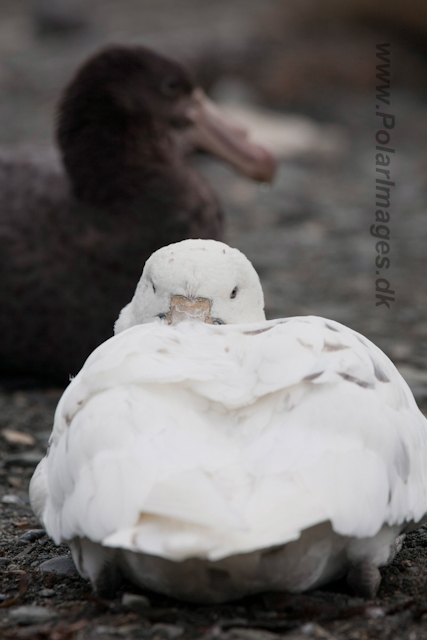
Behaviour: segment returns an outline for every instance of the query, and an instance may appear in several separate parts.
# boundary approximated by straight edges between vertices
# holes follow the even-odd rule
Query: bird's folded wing
[[[395,524],[420,520],[427,511],[427,422],[418,409],[408,387],[387,357],[366,339],[338,323],[308,317],[254,324],[219,327],[184,323],[174,328],[155,324],[132,327],[103,344],[94,352],[64,394],[57,409],[49,454],[32,482],[31,497],[49,533],[58,541],[80,536],[109,545],[144,551],[178,560],[193,556],[213,559],[280,544],[297,538],[303,529],[329,519],[337,533],[357,537],[374,536],[384,523]]]

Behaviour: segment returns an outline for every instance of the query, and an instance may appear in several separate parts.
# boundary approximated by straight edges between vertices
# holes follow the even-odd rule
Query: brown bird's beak
[[[273,154],[261,146],[248,141],[248,131],[236,123],[211,101],[207,97],[201,89],[196,89],[193,93],[191,102],[186,111],[186,116],[194,125],[189,133],[191,143],[194,147],[208,152],[224,160],[253,180],[265,182],[271,182],[275,174],[277,162]]]
[[[170,311],[166,316],[167,323],[174,325],[182,321],[189,320],[199,320],[206,323],[212,324],[214,320],[210,317],[211,305],[211,301],[205,298],[197,298],[193,299],[178,295],[173,296],[171,302]]]

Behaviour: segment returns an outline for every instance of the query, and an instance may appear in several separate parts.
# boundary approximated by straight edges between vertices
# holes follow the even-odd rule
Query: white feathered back
[[[104,343],[91,356],[65,392],[57,408],[49,453],[31,482],[31,500],[50,535],[59,543],[80,536],[106,545],[146,552],[174,560],[196,557],[214,559],[292,541],[307,527],[329,520],[337,533],[361,538],[375,535],[383,525],[419,521],[427,511],[426,420],[418,409],[409,388],[388,358],[368,340],[338,323],[309,316],[255,324],[214,327],[200,323],[183,323],[173,327],[154,323],[133,327]]]

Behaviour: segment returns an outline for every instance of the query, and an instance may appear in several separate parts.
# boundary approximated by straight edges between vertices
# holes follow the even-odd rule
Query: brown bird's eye
[[[238,289],[236,286],[231,293],[230,297],[231,299],[236,298]]]
[[[179,95],[183,90],[183,86],[181,80],[176,76],[167,76],[163,81],[161,85],[161,90],[164,95],[168,97],[175,97]]]

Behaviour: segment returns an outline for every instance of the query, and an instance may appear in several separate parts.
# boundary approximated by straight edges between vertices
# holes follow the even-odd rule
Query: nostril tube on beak
[[[187,320],[198,320],[209,323],[212,322],[210,317],[211,301],[205,298],[197,298],[193,299],[183,296],[176,295],[172,297],[171,302],[170,311],[167,317],[169,324],[176,324],[179,322]]]

